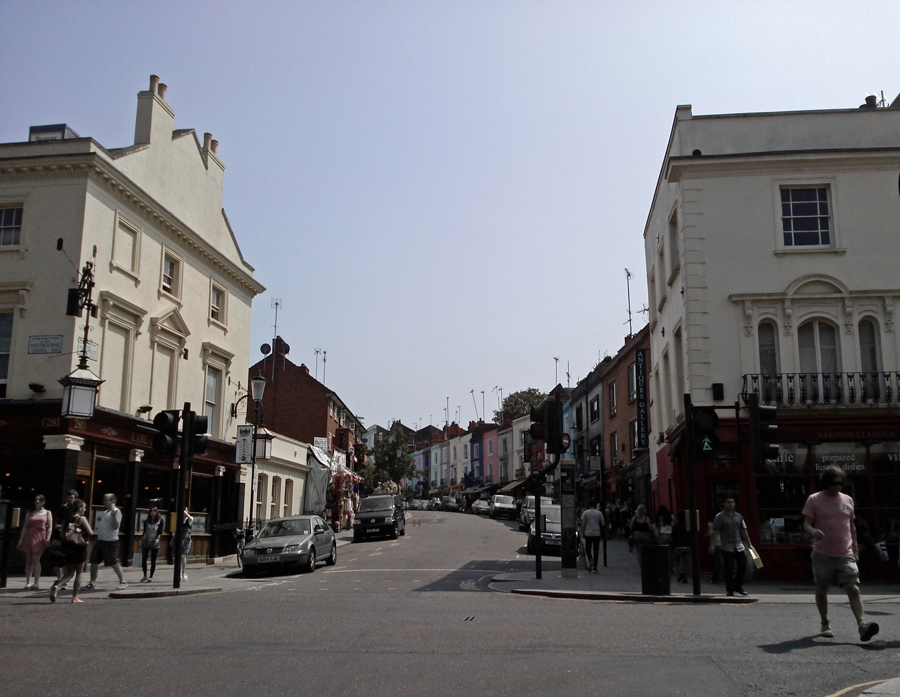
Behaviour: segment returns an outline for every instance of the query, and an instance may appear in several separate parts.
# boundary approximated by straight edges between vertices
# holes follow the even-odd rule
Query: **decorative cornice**
[[[265,288],[248,274],[217,253],[216,249],[202,238],[98,153],[77,153],[79,154],[31,158],[17,158],[0,162],[0,181],[15,179],[26,179],[31,180],[76,177],[87,177],[103,186],[114,195],[138,211],[198,257],[235,282],[253,296],[263,292]]]

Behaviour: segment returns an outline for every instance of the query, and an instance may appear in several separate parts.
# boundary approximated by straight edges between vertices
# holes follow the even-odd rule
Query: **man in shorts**
[[[98,513],[96,529],[98,538],[91,553],[90,582],[84,588],[89,589],[95,588],[99,565],[102,561],[107,568],[113,568],[119,580],[117,591],[127,588],[117,556],[119,540],[118,532],[122,518],[122,511],[116,507],[116,496],[112,494],[104,494],[103,499],[104,510]]]
[[[821,474],[821,491],[809,496],[802,512],[804,517],[804,530],[813,537],[812,567],[816,589],[816,603],[821,619],[820,636],[830,638],[834,636],[828,616],[828,588],[835,581],[847,594],[850,606],[857,621],[860,640],[864,642],[869,640],[879,632],[878,623],[866,622],[859,589],[859,573],[857,563],[859,556],[854,518],[854,504],[851,497],[842,493],[841,489],[845,482],[844,472],[836,466],[829,466]]]

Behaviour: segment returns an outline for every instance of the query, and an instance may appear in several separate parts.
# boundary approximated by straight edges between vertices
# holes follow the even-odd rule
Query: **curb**
[[[135,591],[114,591],[110,593],[108,597],[114,599],[141,599],[165,597],[182,596],[206,593],[222,592],[225,589],[221,587],[202,587],[200,588]]]
[[[572,599],[634,602],[704,604],[747,604],[759,602],[757,597],[735,597],[700,595],[700,596],[677,594],[663,596],[655,595],[647,595],[631,592],[605,592],[543,589],[513,588],[510,592],[514,594]]]

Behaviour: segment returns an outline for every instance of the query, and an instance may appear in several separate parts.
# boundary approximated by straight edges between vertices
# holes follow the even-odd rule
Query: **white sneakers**
[[[127,589],[128,585],[128,584],[124,582],[120,582],[116,587],[116,590],[122,590]]]

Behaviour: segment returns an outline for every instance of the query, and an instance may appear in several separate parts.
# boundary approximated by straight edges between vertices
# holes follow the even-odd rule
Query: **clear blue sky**
[[[465,423],[482,412],[482,389],[489,416],[497,404],[496,385],[506,393],[532,386],[547,390],[570,369],[572,386],[606,353],[615,354],[627,331],[625,267],[631,268],[633,310],[646,303],[642,232],[677,104],[692,104],[695,114],[857,107],[868,93],[883,90],[890,101],[900,92],[900,64],[895,37],[900,18],[899,3],[759,2],[50,2],[0,2],[0,142],[25,140],[30,125],[64,122],[109,148],[132,143],[136,97],[153,72],[166,84],[177,127],[212,132],[226,167],[225,206],[245,256],[268,291],[254,302],[250,363],[259,359],[258,346],[272,337],[271,297],[283,298],[278,331],[292,347],[291,358],[315,368],[315,348],[327,350],[326,381],[368,425],[399,418],[408,424],[443,424],[445,405]],[[646,321],[635,313],[635,330]]]

